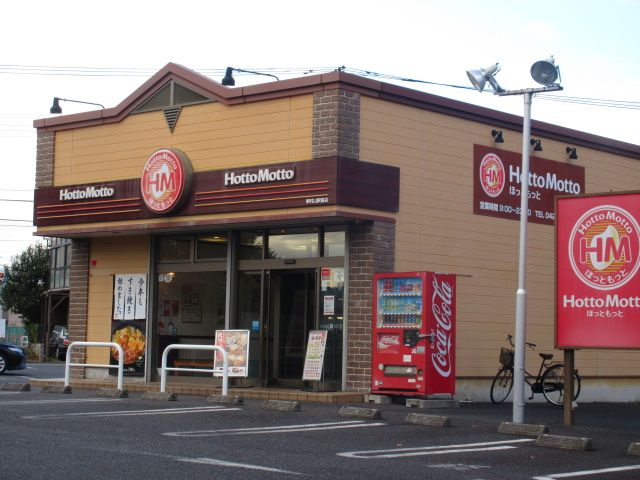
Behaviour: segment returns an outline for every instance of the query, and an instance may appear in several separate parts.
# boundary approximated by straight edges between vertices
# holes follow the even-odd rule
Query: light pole
[[[529,178],[530,148],[531,118],[531,107],[533,95],[538,93],[563,90],[558,81],[560,77],[558,68],[552,56],[548,59],[536,62],[531,67],[532,78],[544,87],[531,88],[518,90],[503,90],[494,77],[500,70],[499,63],[484,69],[474,70],[468,70],[467,74],[472,84],[478,91],[482,92],[487,82],[492,86],[495,94],[500,96],[523,95],[524,99],[524,108],[522,142],[522,161],[520,182],[521,188],[519,243],[518,276],[518,286],[516,294],[516,312],[515,335],[514,370],[513,423],[524,423],[525,359],[527,299],[526,280],[526,264]]]

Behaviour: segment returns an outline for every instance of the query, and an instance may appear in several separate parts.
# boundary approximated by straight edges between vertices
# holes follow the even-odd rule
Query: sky
[[[3,3],[0,9],[0,145],[0,264],[6,264],[31,243],[38,241],[32,225],[36,138],[32,120],[48,117],[53,96],[98,103],[108,108],[118,104],[168,62],[175,62],[221,81],[225,67],[276,73],[282,79],[347,67],[347,71],[365,71],[453,86],[390,80],[384,81],[522,116],[522,96],[501,97],[472,90],[465,71],[499,62],[502,68],[496,77],[503,89],[519,89],[537,86],[528,73],[532,64],[553,54],[560,69],[564,91],[534,97],[531,118],[639,145],[640,106],[640,0],[537,0],[447,0],[345,1],[325,0],[318,2],[268,0],[233,2],[197,0],[112,0],[108,2],[23,0]],[[236,74],[236,87],[272,80],[268,77]],[[90,105],[62,102],[63,113],[76,113],[93,109]],[[585,99],[605,99],[608,106],[595,106]]]

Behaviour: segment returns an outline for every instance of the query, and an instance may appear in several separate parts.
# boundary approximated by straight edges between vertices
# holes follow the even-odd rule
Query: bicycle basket
[[[505,347],[501,347],[500,355],[499,360],[502,365],[506,367],[513,367],[514,361],[514,351]]]

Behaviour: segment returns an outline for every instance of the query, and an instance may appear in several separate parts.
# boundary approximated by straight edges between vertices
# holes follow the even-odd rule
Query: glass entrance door
[[[268,383],[286,386],[300,386],[302,382],[302,376],[308,333],[316,326],[316,270],[272,270],[268,284],[269,291],[268,328],[269,334]]]

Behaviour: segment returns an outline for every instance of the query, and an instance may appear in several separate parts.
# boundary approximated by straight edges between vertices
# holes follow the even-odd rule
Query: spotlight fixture
[[[539,84],[549,87],[558,85],[557,81],[560,77],[559,67],[555,66],[555,57],[551,56],[545,60],[541,60],[534,63],[531,68],[530,71],[532,78]]]
[[[276,76],[271,74],[258,72],[254,71],[245,70],[232,67],[227,67],[225,75],[221,82],[223,86],[235,86],[235,80],[232,75],[233,71],[268,76],[272,77],[279,81],[279,78]]]
[[[504,143],[503,134],[501,130],[495,130],[495,129],[491,131],[491,134],[493,138],[494,143]]]
[[[505,91],[501,88],[494,76],[500,71],[500,65],[497,63],[486,68],[471,70],[467,70],[468,77],[475,89],[482,93],[487,82],[490,84],[496,93]]]
[[[62,110],[59,103],[60,101],[67,102],[79,103],[93,105],[101,107],[102,109],[106,109],[102,104],[90,102],[74,100],[70,99],[65,99],[58,97],[53,97],[53,103],[50,109],[50,114],[61,114]]]
[[[568,158],[571,159],[578,159],[577,150],[577,148],[575,147],[567,146],[566,149],[566,153],[568,154]]]
[[[543,150],[541,140],[539,139],[532,139],[534,138],[530,139],[530,143],[533,147],[533,151],[534,151],[538,152]]]

